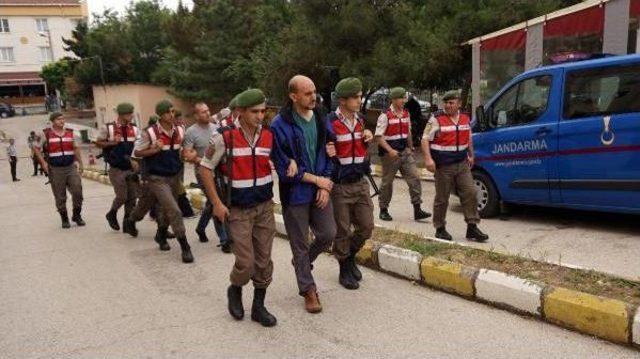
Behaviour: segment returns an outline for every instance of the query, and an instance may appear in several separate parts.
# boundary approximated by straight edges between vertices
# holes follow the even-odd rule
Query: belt
[[[353,177],[349,177],[341,179],[336,182],[338,184],[351,184],[356,183],[361,181],[364,177],[363,175],[359,175],[361,176]]]

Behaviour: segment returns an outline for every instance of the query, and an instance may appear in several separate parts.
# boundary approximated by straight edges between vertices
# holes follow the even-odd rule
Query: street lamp
[[[51,34],[49,30],[46,30],[38,32],[39,36],[43,37],[47,37],[49,46],[51,58],[52,63],[55,60],[53,49],[53,46],[51,38]]]

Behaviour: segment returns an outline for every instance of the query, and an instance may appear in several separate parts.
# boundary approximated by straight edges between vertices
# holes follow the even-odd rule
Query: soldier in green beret
[[[235,263],[230,275],[231,285],[227,288],[228,310],[233,318],[240,320],[244,317],[244,308],[242,302],[242,287],[252,280],[255,288],[251,313],[251,319],[266,327],[276,326],[277,320],[265,307],[264,302],[267,288],[272,281],[273,265],[271,254],[273,239],[275,235],[275,225],[270,154],[273,142],[273,136],[270,130],[262,126],[266,109],[266,97],[260,89],[249,89],[238,95],[236,104],[239,112],[238,125],[220,128],[211,138],[210,143],[200,164],[200,175],[208,196],[212,203],[214,216],[227,225],[227,234],[232,243],[232,251],[235,257]]]
[[[84,227],[85,223],[81,216],[81,212],[83,200],[82,185],[80,174],[83,170],[81,152],[75,139],[73,129],[65,128],[65,119],[63,113],[55,112],[48,117],[52,125],[44,130],[44,135],[41,139],[39,146],[34,147],[34,153],[49,178],[57,209],[61,217],[62,223],[62,228],[70,228],[69,220],[66,206],[67,190],[71,193],[73,205],[73,214],[71,220]],[[78,167],[74,166],[77,161]]]
[[[378,143],[378,151],[382,164],[382,181],[379,198],[380,213],[379,218],[385,221],[389,221],[393,219],[389,213],[388,208],[391,201],[393,190],[393,184],[397,172],[400,171],[409,188],[410,197],[414,212],[414,220],[422,220],[432,216],[421,209],[421,196],[422,192],[420,178],[413,153],[413,144],[411,132],[411,123],[409,113],[404,107],[408,93],[403,87],[395,87],[390,90],[391,103],[389,108],[382,112],[378,118],[375,135]]]
[[[121,230],[116,216],[119,209],[124,206],[124,218],[127,218],[135,206],[137,197],[138,183],[136,176],[137,171],[133,167],[131,156],[135,142],[140,136],[139,130],[132,121],[133,117],[134,107],[131,103],[121,103],[116,107],[117,115],[116,120],[105,124],[101,129],[95,144],[99,148],[103,149],[103,158],[109,165],[108,174],[115,193],[115,197],[106,218],[109,225],[113,230]]]
[[[183,127],[174,124],[174,108],[170,101],[165,100],[156,104],[156,113],[159,117],[159,122],[144,131],[134,147],[134,156],[143,158],[143,162],[147,180],[148,191],[159,205],[159,209],[166,220],[158,229],[155,239],[161,251],[169,251],[170,247],[167,241],[167,227],[163,224],[170,223],[181,249],[181,255],[183,263],[192,263],[194,259],[187,238],[181,211],[176,199],[182,188],[179,177],[180,172],[183,166],[181,155],[182,145],[185,131]],[[147,212],[143,207],[137,206],[126,221],[127,232],[133,236],[137,236],[137,231],[135,227],[135,222],[140,221]],[[159,212],[158,217],[162,216]]]
[[[434,200],[434,211],[433,223],[436,230],[435,237],[450,241],[454,238],[445,229],[450,193],[453,189],[459,195],[467,227],[466,239],[481,242],[488,240],[488,235],[484,234],[477,226],[480,221],[478,210],[477,196],[471,170],[474,164],[474,155],[471,128],[470,124],[471,120],[467,114],[460,112],[461,103],[459,93],[455,91],[448,91],[443,97],[444,111],[433,113],[425,128],[422,140],[422,149],[427,170],[434,173],[436,194]]]
[[[370,185],[366,177],[370,175],[370,164],[366,146],[373,138],[373,134],[365,126],[364,121],[358,113],[361,105],[362,89],[362,82],[356,78],[347,78],[340,81],[336,86],[335,91],[339,99],[339,105],[335,112],[330,113],[327,117],[329,137],[335,146],[334,166],[331,178],[334,184],[331,196],[337,230],[333,251],[339,263],[339,281],[342,286],[351,290],[358,289],[363,276],[355,263],[355,256],[362,247],[367,239],[371,237],[374,226],[373,211],[373,205],[370,194]]]

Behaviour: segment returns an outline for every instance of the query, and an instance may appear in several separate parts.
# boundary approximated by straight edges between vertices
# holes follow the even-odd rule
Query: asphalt
[[[83,179],[85,197],[84,214],[87,226],[61,230],[50,190],[43,177],[30,177],[30,162],[21,159],[19,166],[22,182],[10,183],[8,163],[0,161],[7,173],[0,177],[0,304],[0,358],[193,358],[216,357],[287,358],[404,358],[415,357],[462,358],[639,358],[640,352],[426,288],[365,268],[361,290],[349,291],[338,285],[336,261],[326,255],[320,256],[314,271],[325,311],[315,315],[306,313],[296,289],[288,241],[279,238],[274,241],[273,258],[275,267],[274,280],[268,292],[267,305],[280,321],[275,328],[263,328],[247,319],[238,323],[227,314],[225,292],[233,257],[222,253],[213,243],[198,243],[194,234],[190,237],[196,262],[189,265],[181,264],[175,240],[169,252],[159,252],[152,239],[154,223],[145,219],[139,225],[141,235],[137,240],[109,229],[104,218],[113,196],[111,187]],[[26,117],[1,121],[0,130],[10,130],[23,144],[31,125]],[[244,292],[245,308],[250,308],[251,290],[249,285]],[[189,233],[193,233],[196,220],[185,221]]]

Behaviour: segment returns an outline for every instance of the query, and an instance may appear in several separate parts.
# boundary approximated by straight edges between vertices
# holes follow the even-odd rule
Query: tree
[[[65,79],[73,74],[73,66],[67,57],[54,62],[46,65],[42,68],[40,75],[41,78],[44,79],[47,84],[48,88],[53,89],[59,89],[64,95],[65,83]]]

